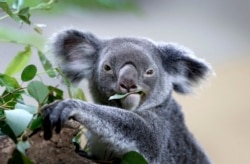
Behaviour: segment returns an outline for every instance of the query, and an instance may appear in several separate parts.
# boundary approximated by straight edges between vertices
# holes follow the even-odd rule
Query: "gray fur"
[[[147,39],[139,38],[122,38],[100,39],[89,33],[79,31],[71,29],[57,33],[49,45],[50,52],[58,58],[58,65],[66,75],[73,82],[78,82],[84,78],[89,80],[91,92],[96,104],[89,103],[78,100],[68,99],[51,104],[45,107],[46,116],[44,122],[45,139],[49,139],[52,135],[53,126],[59,132],[64,122],[69,118],[73,118],[83,124],[91,132],[89,143],[91,155],[97,158],[106,160],[116,157],[120,158],[125,153],[129,151],[136,151],[142,154],[150,164],[178,164],[182,163],[203,164],[210,163],[202,149],[190,133],[185,124],[181,108],[177,103],[172,96],[172,90],[185,94],[191,92],[193,87],[198,84],[211,72],[211,68],[206,62],[195,57],[191,51],[184,47],[171,43],[157,43]],[[121,100],[113,100],[109,101],[108,98],[116,93],[123,93],[136,91],[137,90],[142,90],[144,94],[132,94]]]

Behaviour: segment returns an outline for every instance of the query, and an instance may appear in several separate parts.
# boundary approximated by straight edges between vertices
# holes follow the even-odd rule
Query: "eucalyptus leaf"
[[[33,8],[46,10],[47,9],[51,9],[52,8],[53,0],[52,2],[51,0],[46,2],[40,3],[36,6],[33,7]]]
[[[33,8],[40,4],[44,2],[42,1],[47,1],[45,2],[50,1],[52,0],[16,0],[14,1],[19,1],[19,9],[23,8],[28,7],[32,8],[34,10]]]
[[[12,11],[9,6],[6,0],[1,0],[0,3],[0,8],[12,18],[16,21],[18,22],[21,21]]]
[[[0,108],[0,121],[3,121],[5,118],[4,111],[5,110]],[[0,127],[0,129],[1,129],[1,128]]]
[[[26,8],[22,8],[18,13],[19,18],[24,22],[30,25],[31,23],[32,22],[28,19],[30,18],[29,7],[24,7]]]
[[[33,162],[26,156],[17,149],[15,149],[12,154],[12,157],[8,160],[8,164],[33,164]]]
[[[25,67],[21,75],[21,77],[22,81],[26,82],[31,80],[36,76],[37,70],[36,66],[34,65],[29,65]]]
[[[44,103],[47,97],[48,97],[49,91],[48,87],[41,82],[39,81],[33,81],[29,83],[27,87],[28,92],[33,98],[37,100],[37,101],[40,105]]]
[[[70,87],[71,86],[71,82],[70,81],[63,73],[59,68],[56,68],[56,71],[60,74],[63,79],[63,81],[67,87]]]
[[[10,42],[33,46],[40,50],[44,49],[45,37],[36,33],[26,32],[24,31],[20,32],[20,29],[16,29],[12,27],[10,27],[0,26],[0,41],[3,42]]]
[[[48,87],[50,91],[52,95],[53,93],[53,97],[54,96],[58,99],[63,99],[63,90],[59,89],[59,88],[51,86],[48,86]]]
[[[17,143],[17,138],[15,134],[11,128],[6,122],[7,121],[0,121],[0,128],[1,132],[8,136],[9,137],[16,143]]]
[[[29,126],[29,129],[33,131],[37,129],[42,127],[43,121],[43,117],[40,115],[38,115],[34,117],[31,122]]]
[[[15,1],[10,4],[12,4],[12,8],[17,9],[15,10],[20,10],[20,9],[22,6],[24,2],[23,0],[13,0]]]
[[[50,92],[48,98],[48,102],[46,103],[51,103],[57,100],[62,100],[63,98],[63,91],[62,90],[57,88],[58,87],[48,86],[49,92]]]
[[[6,87],[7,91],[10,92],[14,90],[15,89],[21,88],[21,87],[15,78],[12,77],[8,75],[4,74],[1,74],[0,72],[0,86],[5,87]]]
[[[75,87],[71,90],[73,90],[73,98],[78,99],[85,101],[86,101],[86,97],[82,89],[78,87]]]
[[[134,151],[131,151],[129,152],[124,155],[123,156],[121,162],[121,164],[148,164],[148,163],[142,155]]]
[[[27,150],[30,146],[29,142],[27,141],[19,141],[16,146],[17,146],[17,148],[21,153],[25,155],[26,153],[25,154],[26,148]]]
[[[7,13],[7,14],[11,16],[12,14],[13,16],[13,14],[9,6],[10,5],[8,5],[6,0],[1,0],[0,3],[0,8],[3,8],[1,9]]]
[[[21,109],[25,110],[31,114],[34,114],[38,112],[38,110],[36,106],[19,103],[16,103],[15,108],[17,109]]]
[[[81,137],[83,133],[81,132],[79,132],[72,138],[72,142],[79,147],[80,147],[81,143]]]
[[[4,104],[5,107],[9,109],[14,109],[14,108],[16,104],[19,100],[22,100],[22,95],[24,92],[22,89],[18,90],[12,90],[14,91],[10,90],[8,92],[8,89],[4,90],[4,91],[1,97],[0,98],[0,104]]]
[[[6,122],[10,127],[13,131],[16,136],[18,136],[26,129],[30,122],[33,116],[33,115],[26,111],[22,109],[15,109],[13,110],[5,110]]]
[[[43,67],[48,75],[51,77],[55,77],[57,76],[56,72],[55,72],[53,67],[51,63],[41,51],[38,51],[39,58],[41,62],[41,63],[43,66]]]
[[[20,71],[26,66],[30,59],[31,55],[31,50],[30,46],[26,46],[24,51],[19,52],[12,60],[7,67],[5,71],[5,75],[6,74],[11,76],[19,72]]]
[[[109,97],[109,100],[120,99],[121,99],[126,97],[130,94],[132,93],[127,93],[123,94],[119,93],[117,93],[114,95]]]
[[[126,97],[131,94],[136,94],[134,93],[142,94],[142,91],[141,90],[137,90],[139,91],[124,93],[125,94],[119,93],[117,93],[112,96],[109,97],[109,100],[120,99],[122,99]]]

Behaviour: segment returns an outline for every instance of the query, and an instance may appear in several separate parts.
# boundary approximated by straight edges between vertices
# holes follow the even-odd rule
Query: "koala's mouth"
[[[124,109],[133,110],[137,108],[140,104],[142,99],[142,94],[143,96],[144,92],[140,90],[138,90],[138,91],[126,93],[122,94],[123,93],[117,93],[112,96],[110,96],[109,100],[118,100],[120,101],[122,106]]]

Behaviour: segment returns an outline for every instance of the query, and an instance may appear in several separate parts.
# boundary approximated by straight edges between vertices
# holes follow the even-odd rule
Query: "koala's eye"
[[[111,66],[110,66],[107,64],[104,65],[104,70],[108,72],[111,71]]]
[[[154,73],[153,69],[149,69],[144,73],[148,76],[150,76],[154,74]]]

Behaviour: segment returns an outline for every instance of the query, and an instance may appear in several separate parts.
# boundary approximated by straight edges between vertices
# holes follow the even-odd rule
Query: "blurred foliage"
[[[136,6],[136,1],[132,0],[72,0],[74,1],[66,0],[0,0],[0,8],[3,12],[2,13],[0,9],[0,21],[1,21],[10,17],[15,21],[21,25],[26,24],[33,28],[36,33],[42,34],[42,28],[47,26],[44,24],[37,24],[31,21],[31,13],[38,12],[41,14],[50,14],[61,13],[68,9],[72,10],[73,9],[82,11],[85,10],[94,10],[117,11],[138,11],[137,4]],[[25,45],[30,45],[36,48],[40,51],[42,50],[45,40],[42,35],[38,35],[30,32],[27,33],[24,31],[20,33],[20,29],[15,29],[10,27],[6,27],[1,25],[0,28],[0,41],[17,43]]]
[[[68,6],[69,5],[76,7],[82,8],[85,9],[96,9],[101,10],[99,9],[110,10],[122,10],[129,11],[137,9],[136,2],[135,0],[76,0],[72,1],[66,0],[61,0],[61,6],[64,7]]]
[[[19,10],[22,8],[26,8],[28,7],[32,9],[36,9],[40,8],[41,9],[46,10],[50,9],[50,11],[55,12],[61,11],[62,12],[67,9],[73,9],[71,8],[82,10],[86,10],[93,9],[97,10],[116,11],[134,11],[138,9],[136,0],[8,0],[7,2],[9,6],[13,9]],[[54,4],[53,6],[47,4]]]

